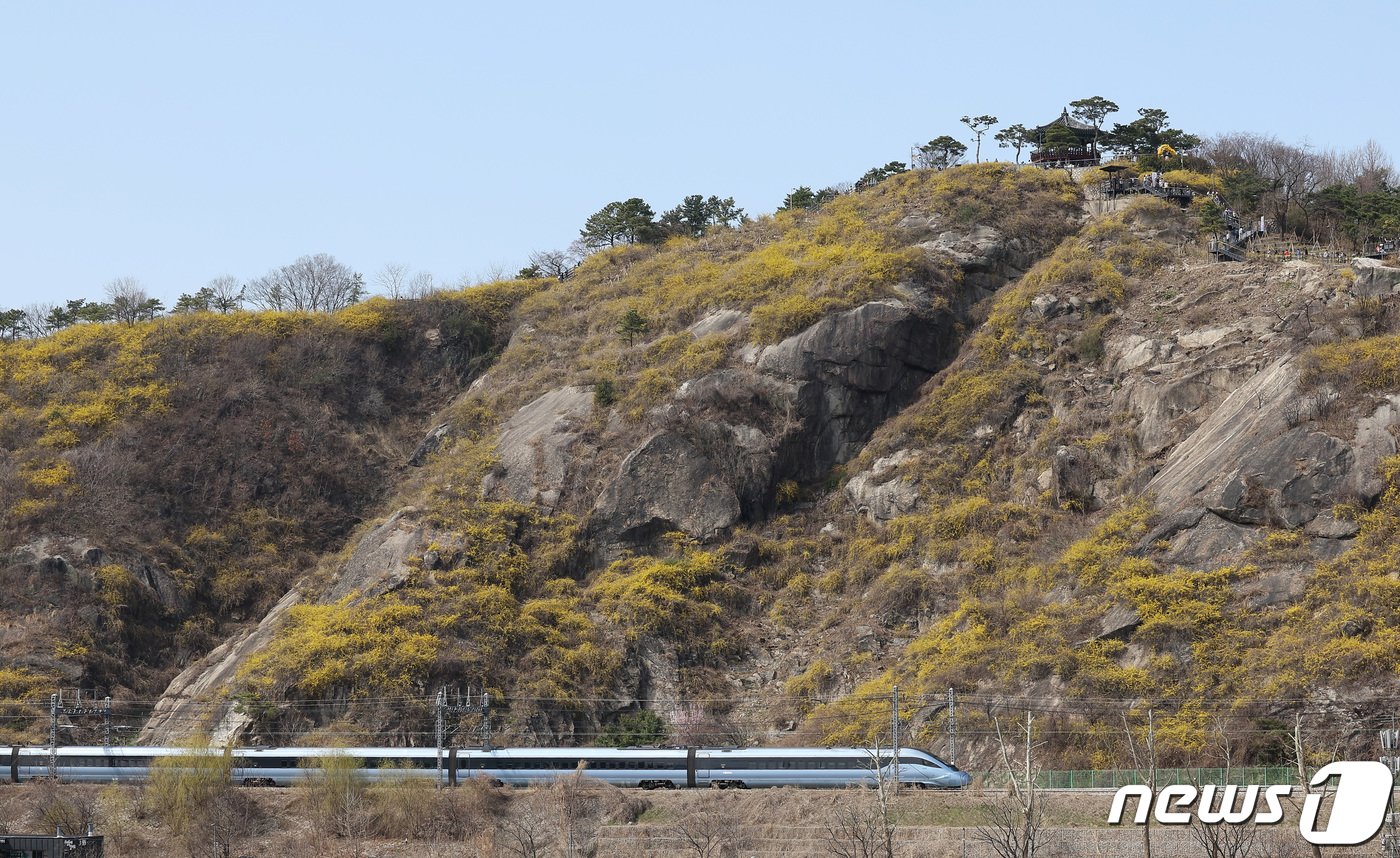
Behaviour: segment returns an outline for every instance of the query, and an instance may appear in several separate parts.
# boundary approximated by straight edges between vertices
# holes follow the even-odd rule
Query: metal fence
[[[1202,767],[1198,768],[1159,768],[1156,773],[1156,782],[1159,786],[1169,784],[1187,784],[1200,785],[1213,784],[1266,785],[1295,783],[1297,778],[1297,770],[1289,767],[1263,767],[1213,768]],[[1117,789],[1128,784],[1145,784],[1147,772],[1131,769],[1112,770],[1076,770],[1042,771],[1037,775],[1037,786],[1047,789]],[[1011,778],[1003,771],[974,773],[974,779],[984,787],[994,789],[1008,786]]]

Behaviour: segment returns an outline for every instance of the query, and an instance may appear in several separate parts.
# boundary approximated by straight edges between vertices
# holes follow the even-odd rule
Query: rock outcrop
[[[509,497],[523,503],[534,503],[551,513],[557,506],[568,474],[573,448],[579,437],[578,425],[591,413],[594,406],[594,393],[585,387],[563,387],[545,394],[518,410],[504,425],[499,433],[496,447],[501,476],[489,478],[488,491],[499,482]]]
[[[684,384],[670,402],[650,415],[664,429],[648,437],[626,457],[593,506],[593,531],[603,543],[636,544],[652,540],[667,529],[679,529],[703,540],[713,539],[741,520],[759,518],[773,506],[777,484],[788,479],[800,483],[821,479],[835,466],[854,457],[882,422],[914,398],[922,384],[948,361],[957,342],[952,316],[922,312],[911,302],[887,298],[827,317],[804,331],[755,353],[747,367],[726,367]],[[880,515],[913,505],[905,490],[894,488]]]
[[[901,466],[918,458],[918,454],[908,450],[900,450],[889,456],[877,459],[871,468],[854,476],[846,483],[845,494],[856,511],[875,523],[887,521],[912,511],[916,507],[920,494],[917,483],[900,473]]]
[[[415,520],[416,509],[410,507],[398,510],[382,523],[372,528],[359,539],[354,550],[339,572],[327,595],[327,601],[336,601],[355,593],[361,598],[379,595],[401,586],[412,572],[411,560],[421,552],[426,543],[425,528]]]
[[[1330,435],[1298,427],[1252,449],[1236,467],[1210,483],[1200,494],[1208,510],[1232,522],[1248,525],[1268,524],[1289,529],[1300,527],[1337,502],[1355,460],[1349,446]]]
[[[1182,507],[1222,474],[1233,471],[1239,462],[1265,438],[1274,438],[1287,430],[1286,408],[1296,395],[1297,377],[1291,357],[1280,357],[1224,398],[1194,432],[1174,447],[1161,468],[1148,484],[1147,491],[1155,495],[1162,507],[1169,510]]]
[[[206,734],[211,745],[218,746],[239,741],[252,719],[227,697],[238,672],[245,660],[264,646],[280,626],[289,610],[301,601],[301,590],[293,588],[279,601],[258,624],[225,641],[201,659],[182,670],[169,685],[149,717],[138,739],[142,745],[176,745],[192,734]]]
[[[1020,276],[1033,264],[1034,258],[1017,239],[1007,239],[999,229],[984,225],[977,225],[964,229],[942,229],[937,219],[907,219],[903,225],[907,227],[920,227],[936,234],[932,239],[921,242],[920,246],[929,252],[951,257],[963,272],[965,284],[980,292],[992,292],[1008,281]]]
[[[714,464],[683,436],[667,432],[653,435],[624,459],[618,473],[601,495],[595,509],[595,524],[614,541],[633,543],[649,542],[669,531],[682,531],[702,540],[712,539],[739,520],[740,506],[733,488]]]
[[[1353,290],[1359,297],[1374,298],[1386,297],[1394,293],[1400,285],[1400,268],[1387,266],[1381,261],[1364,257],[1358,257],[1352,260],[1352,267],[1356,274]]]

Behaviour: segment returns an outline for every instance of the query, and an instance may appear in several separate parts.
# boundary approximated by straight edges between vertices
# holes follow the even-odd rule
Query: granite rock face
[[[741,520],[756,520],[773,509],[777,487],[784,481],[814,482],[859,453],[875,429],[918,394],[920,386],[950,359],[956,340],[951,317],[945,313],[929,314],[911,302],[888,298],[828,316],[802,332],[756,352],[749,367],[726,367],[682,385],[670,402],[650,415],[663,429],[632,450],[599,495],[593,509],[592,530],[604,544],[637,545],[654,539],[667,529],[678,529],[702,540],[715,539]],[[878,491],[876,516],[891,516],[912,507],[916,498],[897,484]]]
[[[511,499],[524,503],[535,503],[549,512],[557,506],[573,458],[573,447],[580,437],[579,424],[591,413],[594,406],[594,395],[588,387],[563,387],[545,394],[518,410],[503,426],[498,437],[496,449],[501,475],[495,479]]]
[[[647,542],[669,531],[682,531],[702,540],[712,539],[739,520],[740,509],[737,495],[716,466],[684,436],[671,433],[657,433],[625,458],[618,473],[601,495],[595,510],[596,521],[603,531],[619,541],[631,543]]]
[[[1238,524],[1267,524],[1290,529],[1302,526],[1336,503],[1351,471],[1354,456],[1349,446],[1333,436],[1299,427],[1258,446],[1244,457],[1238,466],[1211,483],[1201,496],[1211,512]]]
[[[336,601],[354,593],[361,598],[379,595],[397,588],[405,582],[411,572],[411,560],[421,552],[426,544],[425,527],[415,520],[416,509],[409,507],[395,511],[389,518],[373,528],[361,537],[349,558],[341,568],[327,595],[327,601]]]
[[[852,477],[845,486],[845,493],[854,508],[874,523],[887,521],[912,511],[916,506],[920,496],[919,490],[915,482],[899,473],[900,466],[917,458],[917,454],[907,450],[900,450],[890,456],[878,459],[871,468]]]
[[[1384,265],[1381,261],[1364,257],[1357,257],[1352,260],[1352,267],[1356,274],[1356,278],[1352,288],[1358,296],[1368,298],[1381,298],[1393,294],[1400,285],[1400,269]]]

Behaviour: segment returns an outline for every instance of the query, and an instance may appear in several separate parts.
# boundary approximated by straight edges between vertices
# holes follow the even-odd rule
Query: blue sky
[[[958,117],[985,113],[1029,125],[1050,120],[1069,100],[1101,94],[1124,108],[1112,121],[1130,121],[1138,107],[1166,108],[1174,126],[1202,135],[1247,129],[1320,148],[1349,149],[1373,138],[1400,159],[1400,114],[1394,110],[1390,43],[1400,31],[1400,5],[1392,2],[1076,3],[1070,15],[1042,3],[576,3],[155,3],[3,3],[0,21],[0,308],[101,296],[107,281],[130,275],[167,303],[222,274],[253,278],[304,254],[328,252],[372,280],[387,262],[431,272],[440,282],[521,268],[530,250],[565,247],[588,215],[610,201],[640,195],[659,212],[691,193],[727,195],[752,214],[772,211],[792,187],[853,180],[871,166],[908,157],[910,146],[942,134],[969,137]],[[1011,157],[988,140],[983,157]]]

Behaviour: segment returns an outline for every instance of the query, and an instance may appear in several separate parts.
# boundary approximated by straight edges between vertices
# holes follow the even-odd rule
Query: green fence
[[[1297,778],[1297,769],[1286,767],[1241,767],[1237,768],[1162,768],[1157,770],[1156,783],[1160,786],[1177,783],[1199,785],[1213,784],[1266,785],[1295,783]],[[1146,772],[1132,769],[1114,770],[1085,770],[1041,771],[1037,777],[1037,786],[1049,789],[1115,789],[1132,784],[1146,784]],[[1011,778],[1004,772],[983,772],[972,774],[986,788],[996,788],[1008,785]]]

